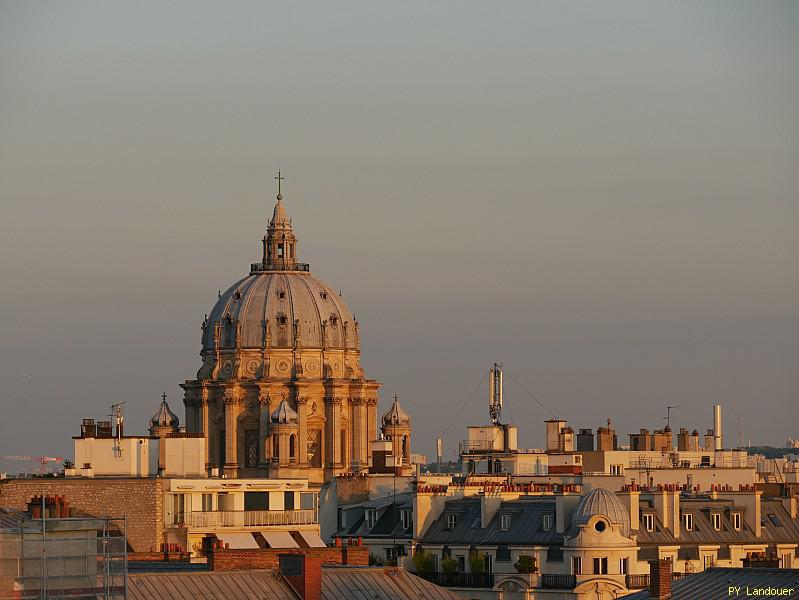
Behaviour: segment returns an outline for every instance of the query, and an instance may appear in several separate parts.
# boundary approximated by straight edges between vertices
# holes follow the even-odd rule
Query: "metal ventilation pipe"
[[[723,450],[722,425],[721,404],[714,404],[714,450]]]

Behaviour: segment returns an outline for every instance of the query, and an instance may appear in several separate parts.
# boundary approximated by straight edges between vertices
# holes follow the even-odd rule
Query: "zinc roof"
[[[673,581],[670,600],[728,600],[735,597],[754,597],[777,598],[795,600],[799,599],[799,569],[755,568],[711,568],[701,572]],[[751,591],[770,587],[780,589],[793,589],[793,592],[785,595],[747,595],[747,588]],[[649,600],[651,597],[648,589],[622,597],[626,600]],[[730,592],[730,587],[740,588],[740,594],[736,596],[735,592]]]
[[[428,600],[462,600],[462,597],[444,588],[435,585],[400,568],[368,567],[324,567],[322,577],[322,600],[395,600],[399,599]]]
[[[278,600],[299,598],[287,582],[272,571],[260,570],[251,571],[207,572],[137,573],[130,573],[128,580],[128,600],[160,600],[193,599],[228,600],[232,598],[247,600]]]

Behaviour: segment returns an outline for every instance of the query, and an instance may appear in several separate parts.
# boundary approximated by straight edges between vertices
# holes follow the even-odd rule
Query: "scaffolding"
[[[111,517],[33,518],[27,513],[18,510],[13,514],[2,508],[0,527],[0,600],[43,600],[75,598],[99,600],[100,599],[127,599],[127,519]]]

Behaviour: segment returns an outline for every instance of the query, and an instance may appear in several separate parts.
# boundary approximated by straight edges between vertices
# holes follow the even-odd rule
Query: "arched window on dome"
[[[289,436],[289,458],[291,462],[294,462],[296,457],[295,456],[296,437],[294,433]]]

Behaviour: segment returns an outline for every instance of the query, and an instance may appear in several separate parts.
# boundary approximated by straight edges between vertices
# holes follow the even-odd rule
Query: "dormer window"
[[[682,518],[683,516],[683,526],[686,531],[693,531],[693,515],[690,513],[683,513]]]
[[[650,532],[654,531],[654,515],[651,513],[644,513],[642,516],[642,523],[646,531]]]
[[[401,525],[402,529],[409,529],[411,521],[411,511],[406,509],[400,510]]]
[[[554,518],[553,514],[549,513],[544,513],[542,516],[542,531],[547,532],[552,531]]]
[[[287,317],[284,315],[279,315],[277,318],[278,323],[282,325],[288,324],[287,323]]]
[[[278,290],[277,293],[278,298],[281,299],[285,299],[285,291],[282,290]]]
[[[373,508],[370,508],[365,510],[365,516],[366,524],[367,528],[371,529],[375,526],[377,519],[377,510]]]
[[[327,292],[321,291],[320,294],[321,299],[326,300],[327,300],[328,294],[327,296]]]
[[[721,531],[722,527],[721,518],[721,514],[719,513],[712,513],[711,515],[711,519],[713,528],[717,531]]]
[[[740,531],[742,527],[741,526],[742,524],[741,513],[732,513],[731,518],[733,526],[733,527],[736,531]]]
[[[501,531],[508,531],[510,527],[511,521],[511,514],[500,514],[500,527]]]
[[[448,513],[446,519],[447,517],[447,529],[450,530],[455,528],[457,524],[457,514],[453,513]]]

